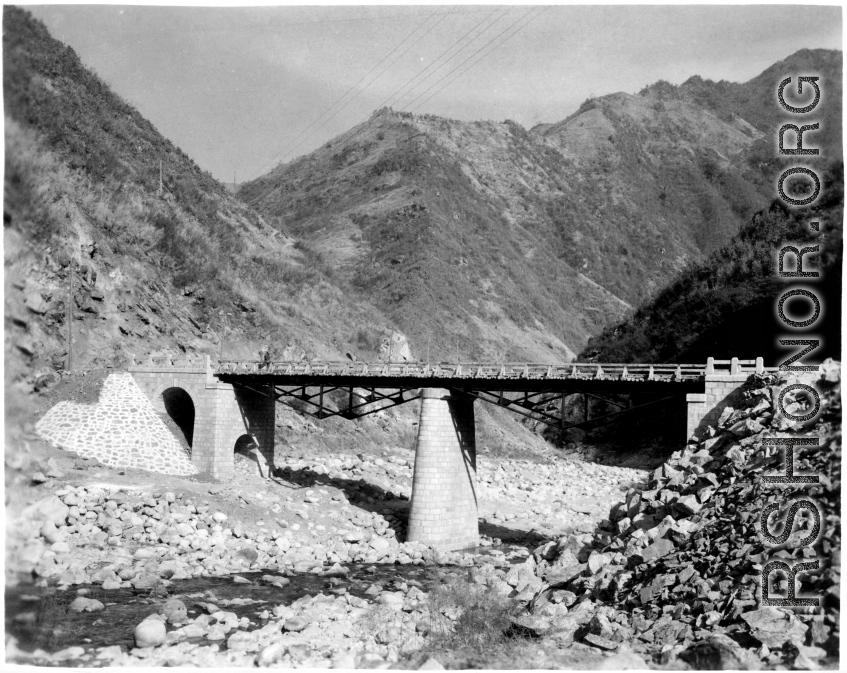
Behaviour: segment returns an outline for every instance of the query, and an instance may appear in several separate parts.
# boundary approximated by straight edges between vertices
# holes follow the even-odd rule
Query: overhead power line
[[[391,68],[395,62],[404,55],[434,29],[443,19],[444,15],[413,43],[400,54],[385,68],[363,88],[361,89],[342,106],[311,133],[301,141],[297,145],[287,152],[287,156],[291,155],[304,143],[336,116],[381,76]]]
[[[538,8],[534,8],[512,24],[475,52],[452,70],[446,74],[413,100],[402,108],[404,111],[408,109],[417,101],[441,82],[455,72],[475,56],[524,19],[534,12]],[[415,110],[433,97],[439,93],[456,79],[469,70],[521,30],[539,15],[548,8],[542,8],[541,12],[521,26],[504,40],[476,61],[468,68],[451,80],[419,105],[414,108]]]
[[[365,22],[372,23],[387,20],[394,18],[406,18],[422,16],[428,16],[468,14],[481,13],[489,11],[486,7],[485,9],[465,9],[461,10],[440,12],[436,11],[430,12],[414,12],[376,15],[360,18],[336,19],[321,19],[312,21],[290,22],[285,22],[280,24],[281,29],[296,26],[342,23]],[[255,24],[262,27],[268,27],[268,22],[265,18]]]
[[[294,138],[258,169],[247,179],[249,181],[269,164],[275,160],[299,138],[307,131],[369,76],[409,39],[428,22],[431,17],[432,13],[428,13],[423,22],[419,25],[387,54],[361,78],[314,120],[304,128]]]
[[[451,50],[462,41],[471,33],[488,20],[494,14],[501,10],[495,9],[461,37],[452,45],[444,51],[428,66],[396,91],[375,109],[380,109],[409,84],[435,66],[442,58],[445,54]],[[460,48],[457,52],[446,59],[445,63],[455,56],[480,36],[499,19],[493,22],[465,45]],[[400,100],[432,75],[433,71],[416,84],[408,91],[403,94],[395,103]],[[436,70],[442,66],[437,66]],[[508,12],[507,8],[504,14]]]
[[[431,86],[412,101],[400,110],[404,111],[441,82],[455,73],[466,63],[472,59],[507,32],[512,29],[523,21],[539,8],[535,7],[518,19],[476,51]],[[454,81],[466,73],[486,57],[519,32],[548,8],[544,7],[537,14],[521,25],[504,39],[465,69],[450,80],[413,108],[410,112],[419,108],[442,91]],[[363,129],[359,129],[355,135],[362,132]]]
[[[434,66],[443,56],[466,38],[473,31],[488,20],[490,16],[500,10],[496,9],[462,36],[447,49],[432,63],[425,70],[420,72],[400,87],[384,101],[374,109],[378,110],[385,106],[387,102],[422,74]],[[507,8],[502,16],[491,23],[454,54],[449,57],[445,63],[460,53],[471,44],[508,13],[510,8]],[[345,138],[343,133],[339,141],[350,141],[363,132],[363,128],[357,129],[357,127],[368,119],[371,115],[366,115],[362,120],[355,124],[348,132],[350,135]],[[437,69],[425,77],[402,96],[407,95],[416,88],[438,70]]]

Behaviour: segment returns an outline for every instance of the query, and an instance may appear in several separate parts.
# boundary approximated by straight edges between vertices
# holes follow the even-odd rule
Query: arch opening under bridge
[[[164,390],[161,394],[162,402],[166,413],[181,431],[189,448],[193,445],[194,430],[196,413],[195,406],[190,394],[181,387],[171,387]]]

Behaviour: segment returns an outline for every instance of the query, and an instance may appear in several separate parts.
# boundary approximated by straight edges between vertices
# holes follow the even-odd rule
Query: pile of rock
[[[398,542],[394,516],[345,507],[340,510],[349,518],[342,528],[325,540],[297,540],[300,524],[279,520],[280,528],[253,528],[228,524],[228,514],[174,492],[147,494],[98,486],[66,486],[27,508],[10,543],[8,568],[14,572],[33,572],[39,577],[56,579],[61,586],[94,582],[109,590],[128,587],[152,589],[163,581],[206,575],[224,575],[250,569],[278,569],[299,572],[321,573],[334,564],[345,562],[421,564],[431,562],[473,566],[479,557],[455,552],[441,552],[416,542]],[[320,498],[309,496],[313,506],[321,507]]]
[[[775,395],[783,385],[795,382],[794,375],[752,376],[745,385],[741,407],[725,409],[716,427],[710,428],[704,440],[691,442],[652,474],[647,490],[628,492],[625,502],[616,504],[594,535],[568,536],[542,545],[534,551],[544,586],[529,603],[528,623],[541,631],[559,631],[559,637],[580,639],[599,648],[614,650],[625,640],[639,653],[654,655],[656,663],[668,663],[680,658],[698,667],[814,666],[817,660],[837,654],[840,565],[840,484],[841,444],[840,367],[828,360],[816,385],[822,392],[821,411],[814,429],[792,423],[775,408]],[[796,543],[811,533],[812,520],[802,509],[795,530],[781,547],[766,547],[759,534],[761,513],[768,504],[809,497],[820,504],[824,517],[817,552],[822,567],[797,594],[822,597],[823,614],[768,607],[756,609],[758,587],[764,565],[771,557],[791,562],[815,557],[815,550]],[[761,475],[784,472],[784,457],[778,447],[762,444],[765,437],[810,431],[821,439],[821,447],[804,453],[796,448],[795,473],[821,475],[820,483],[804,487],[762,484]],[[802,405],[796,400],[785,411],[796,414]]]

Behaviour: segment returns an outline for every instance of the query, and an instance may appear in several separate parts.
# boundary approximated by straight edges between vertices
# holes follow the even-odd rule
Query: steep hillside
[[[474,176],[471,169],[432,137],[419,120],[382,111],[366,124],[289,167],[279,167],[268,176],[242,187],[239,194],[281,230],[289,231],[322,256],[346,291],[383,307],[410,337],[417,351],[449,357],[525,359],[545,361],[568,359],[587,335],[604,324],[606,315],[622,316],[628,305],[557,258],[551,247],[532,233],[533,223],[511,220],[503,202],[490,199],[489,189]],[[508,126],[470,125],[463,133],[493,137],[507,157],[514,137]],[[494,164],[489,175],[501,168]]]
[[[781,124],[798,121],[783,111],[777,101],[777,86],[786,76],[819,75],[823,94],[816,114],[802,121],[806,124],[818,122],[821,128],[804,136],[805,146],[823,148],[820,156],[804,157],[804,164],[815,166],[823,182],[823,195],[812,207],[787,210],[776,202],[755,214],[739,233],[709,257],[685,270],[675,281],[621,324],[611,325],[589,342],[580,358],[640,362],[702,361],[709,356],[720,358],[762,356],[769,365],[781,362],[794,351],[777,344],[777,334],[783,331],[775,313],[775,303],[789,281],[776,278],[775,250],[784,242],[820,242],[821,254],[816,263],[825,281],[816,286],[826,311],[819,335],[823,343],[809,362],[817,362],[827,357],[840,358],[841,291],[843,243],[842,51],[801,50],[746,83],[714,82],[693,77],[678,87],[659,82],[641,93],[672,103],[687,102],[709,111],[727,123],[749,122],[760,136],[739,154],[739,166],[746,181],[775,196],[775,179],[796,157],[778,157],[776,137]],[[809,233],[808,221],[820,219],[820,236]],[[788,102],[795,101],[796,89],[785,90]]]
[[[715,82],[694,76],[674,90],[677,96],[714,113],[718,117],[729,122],[742,118],[751,124],[764,135],[758,143],[754,143],[754,150],[767,150],[772,157],[776,130],[783,124],[792,120],[777,102],[777,85],[787,77],[792,76],[792,82],[784,91],[786,102],[797,104],[796,86],[798,75],[818,76],[823,98],[814,113],[815,119],[803,123],[820,122],[820,130],[808,132],[806,147],[825,147],[830,158],[842,158],[843,146],[841,115],[843,91],[842,71],[844,54],[840,51],[817,49],[804,49],[775,64],[756,77],[746,83]],[[811,100],[811,94],[804,91],[804,100]]]
[[[580,358],[603,361],[650,362],[702,362],[709,356],[718,358],[762,356],[768,366],[780,363],[797,350],[780,346],[776,338],[799,338],[783,327],[776,315],[776,301],[794,279],[779,279],[776,274],[776,251],[786,243],[820,244],[820,256],[806,256],[805,269],[821,269],[821,282],[809,283],[821,300],[823,308],[822,316],[813,337],[822,338],[822,344],[809,359],[809,363],[819,362],[828,357],[840,358],[843,239],[843,164],[838,162],[822,175],[823,195],[811,208],[798,209],[790,213],[776,201],[769,209],[757,214],[728,244],[688,270],[653,300],[644,305],[628,320],[608,328],[590,340]],[[807,224],[814,219],[819,221],[820,234],[812,235]]]
[[[218,358],[256,358],[260,344],[267,343],[276,357],[342,359],[348,351],[372,362],[382,356],[387,337],[404,342],[393,321],[374,306],[339,288],[320,253],[274,228],[202,170],[82,64],[73,50],[52,39],[43,25],[21,9],[7,6],[4,10],[5,175],[4,214],[6,429],[12,433],[60,400],[95,401],[106,367],[125,368],[128,355],[202,353]],[[280,408],[277,446],[280,452],[344,450],[372,452],[414,444],[416,406],[408,405],[356,424],[336,419],[316,425],[287,408]],[[545,444],[503,409],[487,407],[478,414],[480,444],[495,453],[545,450]],[[67,376],[68,306],[73,281],[73,376]]]
[[[460,351],[470,356],[546,359],[547,354],[562,358],[583,347],[588,337],[660,291],[686,268],[727,242],[754,213],[768,206],[773,194],[773,172],[761,158],[764,147],[773,156],[776,71],[813,68],[833,84],[828,88],[826,125],[835,138],[834,120],[840,120],[840,52],[801,51],[746,84],[712,83],[694,77],[679,88],[661,82],[635,95],[620,93],[589,100],[563,121],[526,130],[512,122],[466,122],[380,110],[371,119],[312,153],[240,187],[239,194],[273,225],[296,236],[322,255],[342,286],[382,307],[408,334],[419,351],[428,344],[450,354],[458,334]]]
[[[313,254],[271,226],[199,167],[84,66],[72,49],[52,39],[43,25],[21,9],[4,7],[4,74],[6,162],[4,199],[6,367],[6,384],[21,383],[26,390],[62,370],[67,361],[68,315],[72,259],[74,268],[73,356],[78,369],[124,363],[127,354],[190,352],[254,357],[261,341],[312,356],[341,357],[347,348],[364,352],[378,348],[382,334],[394,327],[378,310],[346,297],[313,262]]]
[[[797,103],[796,87],[798,75],[818,76],[822,94],[821,101],[814,112],[802,124],[819,123],[820,129],[804,133],[804,143],[807,148],[825,148],[820,158],[826,162],[843,159],[842,113],[843,83],[842,79],[843,55],[841,51],[817,49],[804,49],[775,64],[756,77],[744,83],[705,80],[695,76],[676,88],[661,82],[643,91],[666,100],[682,100],[709,111],[727,123],[750,123],[761,135],[740,154],[745,179],[773,194],[775,177],[783,170],[789,157],[779,157],[777,153],[777,131],[784,123],[798,123],[798,116],[787,113],[778,103],[777,92],[779,83],[787,77],[792,76],[792,84],[785,89],[784,95],[788,103]],[[803,101],[811,101],[811,94],[804,91]],[[786,140],[788,147],[792,147],[793,139],[790,133]]]

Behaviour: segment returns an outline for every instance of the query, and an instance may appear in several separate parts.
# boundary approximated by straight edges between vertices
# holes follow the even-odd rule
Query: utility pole
[[[223,363],[224,343],[225,334],[226,326],[226,314],[225,310],[221,310],[222,321],[222,325],[220,342],[220,350],[219,361]]]
[[[73,367],[72,344],[72,329],[74,302],[74,261],[72,257],[69,266],[69,291],[68,314],[67,320],[68,322],[68,373],[72,372]]]
[[[162,160],[160,160],[159,163],[159,185],[158,194],[161,196],[163,189],[162,165]]]

